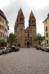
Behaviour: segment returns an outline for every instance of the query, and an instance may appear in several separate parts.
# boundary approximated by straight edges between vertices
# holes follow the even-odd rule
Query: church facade
[[[28,47],[32,47],[36,44],[34,40],[36,36],[36,20],[34,15],[32,11],[31,12],[30,14],[28,23],[30,24],[28,26],[25,30],[25,20],[24,15],[22,11],[22,10],[21,8],[18,12],[17,18],[15,23],[14,32],[16,37],[17,43],[18,45],[20,42],[21,47],[27,48]]]

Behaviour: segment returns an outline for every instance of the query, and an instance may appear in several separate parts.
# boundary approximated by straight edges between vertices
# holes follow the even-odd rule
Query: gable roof
[[[25,32],[32,32],[32,31],[28,26],[25,30]]]
[[[44,24],[45,20],[46,22],[49,17],[49,13],[47,17],[43,22]]]

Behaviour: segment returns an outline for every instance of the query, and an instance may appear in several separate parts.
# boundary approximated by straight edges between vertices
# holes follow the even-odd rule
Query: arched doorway
[[[27,45],[28,49],[30,46],[30,42],[28,40]]]

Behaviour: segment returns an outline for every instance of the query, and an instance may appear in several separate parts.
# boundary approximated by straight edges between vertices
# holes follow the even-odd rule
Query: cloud
[[[44,8],[45,8],[45,5],[46,7],[49,3],[49,0],[27,0],[28,5],[35,9],[40,10]]]
[[[9,6],[8,6],[4,8],[3,7],[3,11],[4,11],[6,15],[8,20],[9,20],[10,32],[14,32],[14,27],[17,16],[18,12],[19,9],[22,8],[25,18],[25,24],[27,28],[28,25],[29,16],[31,11],[32,10],[36,18],[37,24],[37,33],[42,33],[40,34],[44,35],[44,29],[43,22],[47,16],[47,15],[49,12],[49,0],[10,0]],[[41,31],[40,29],[41,27]],[[7,0],[7,1],[8,1],[9,0]]]
[[[5,7],[5,8],[10,4],[10,0],[0,0],[0,9],[1,9]]]

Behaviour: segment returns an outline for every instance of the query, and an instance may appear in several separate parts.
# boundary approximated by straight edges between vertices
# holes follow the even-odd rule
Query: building
[[[0,40],[6,40],[8,35],[9,26],[8,25],[8,21],[3,11],[1,9],[0,12]]]
[[[25,30],[25,20],[24,15],[21,8],[20,9],[18,12],[17,18],[15,23],[14,32],[16,36],[17,44],[19,44],[20,43],[22,47],[33,47],[35,44],[34,39],[36,36],[36,20],[34,15],[32,11],[31,12],[29,18],[29,22],[28,20],[29,24],[28,26]]]
[[[47,17],[43,22],[44,24],[44,30],[45,42],[46,45],[49,44],[49,13]]]

